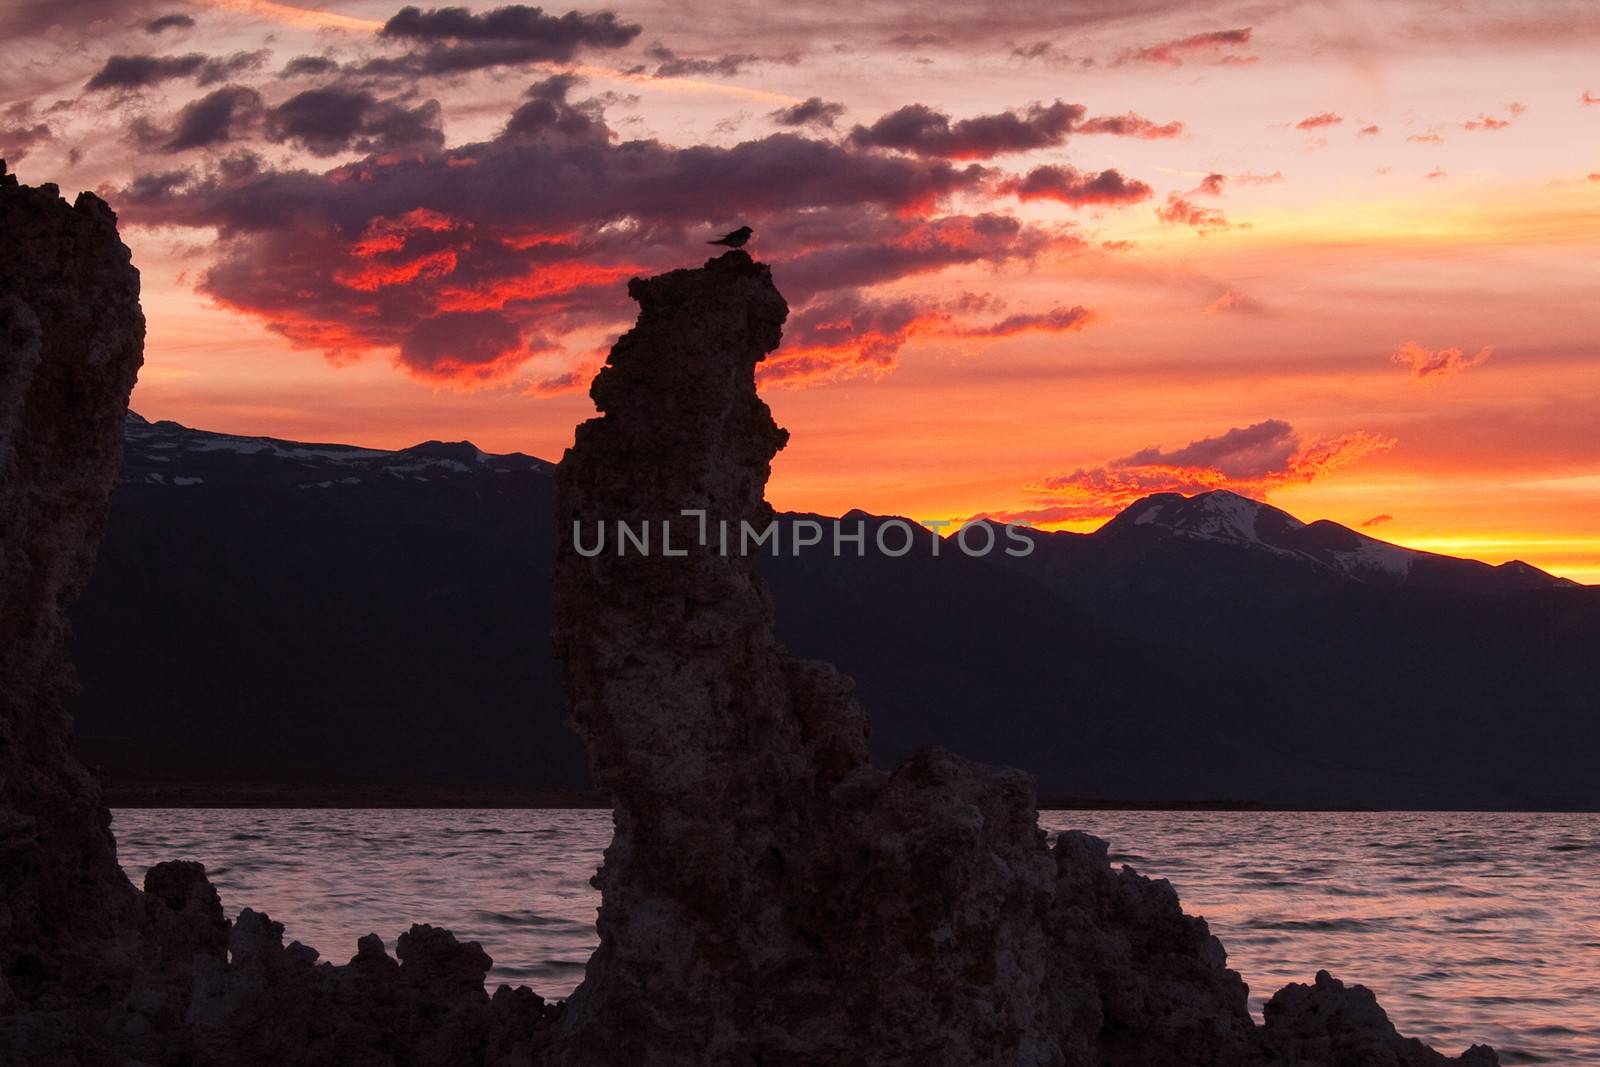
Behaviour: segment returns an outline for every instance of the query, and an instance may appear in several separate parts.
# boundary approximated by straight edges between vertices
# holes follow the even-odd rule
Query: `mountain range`
[[[763,561],[785,643],[851,673],[872,716],[875,757],[891,764],[928,742],[1033,771],[1045,796],[1077,802],[1475,808],[1600,808],[1600,656],[1600,593],[1518,562],[1495,566],[1397,547],[1328,521],[1306,523],[1261,502],[1221,490],[1189,498],[1163,493],[1139,500],[1092,535],[1030,531],[1030,555],[942,553],[771,555]],[[82,690],[75,709],[80,747],[112,782],[444,784],[582,790],[586,785],[583,751],[570,731],[550,643],[554,465],[526,455],[488,455],[468,443],[428,442],[399,452],[211,433],[129,415],[126,459],[99,565],[73,616]],[[843,518],[873,527],[892,518],[853,512]]]

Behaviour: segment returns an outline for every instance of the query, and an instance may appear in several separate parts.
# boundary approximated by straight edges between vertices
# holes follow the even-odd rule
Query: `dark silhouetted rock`
[[[51,186],[24,188],[0,166],[0,1063],[13,1067],[125,1064],[286,1065],[527,1065],[549,1014],[542,1000],[527,990],[501,990],[492,1000],[482,986],[491,961],[476,943],[458,943],[450,932],[417,925],[399,938],[397,965],[376,938],[363,939],[356,959],[343,968],[318,963],[315,949],[282,944],[282,926],[247,908],[230,925],[201,864],[174,860],[150,868],[141,894],[118,867],[106,808],[91,777],[69,752],[64,696],[72,689],[65,607],[82,588],[92,567],[121,459],[128,396],[142,358],[143,320],[138,301],[138,277],[106,204],[87,193],[69,207]]]
[[[588,746],[594,778],[614,795],[616,833],[598,877],[600,946],[561,1020],[549,1061],[558,1065],[825,1064],[1099,1065],[1176,1064],[1240,1067],[1277,1061],[1272,1025],[1257,1029],[1247,1013],[1247,990],[1203,920],[1185,916],[1170,885],[1110,869],[1102,841],[1065,834],[1051,848],[1037,823],[1032,779],[1021,772],[975,764],[938,749],[922,749],[890,774],[867,761],[866,719],[846,678],[827,664],[795,658],[773,639],[773,606],[752,557],[720,550],[722,526],[764,528],[772,514],[763,496],[772,458],[788,439],[754,391],[754,367],[777,346],[787,309],[766,268],[735,250],[703,266],[630,283],[639,323],[618,341],[590,391],[603,416],[580,425],[558,473],[556,637],[575,725]],[[1326,1033],[1327,1046],[1386,1063],[1402,1047],[1392,1028],[1340,1026]],[[1357,991],[1328,990],[1325,1019],[1362,1015]],[[649,536],[650,552],[623,551],[618,524]],[[1300,1011],[1288,1033],[1313,1041],[1316,1019]],[[576,549],[604,528],[613,540],[594,555]]]
[[[66,608],[87,582],[102,534],[110,494],[121,461],[127,400],[142,360],[144,321],[138,302],[139,277],[117,233],[114,213],[88,192],[69,205],[54,186],[24,187],[0,165],[0,1010],[15,1002],[39,1009],[111,999],[124,990],[134,959],[125,935],[142,923],[138,895],[117,866],[107,815],[93,780],[68,752],[69,724],[64,704],[75,683],[67,652]]]
[[[1275,994],[1264,1009],[1266,1032],[1277,1063],[1296,1067],[1301,1064],[1340,1067],[1432,1067],[1453,1063],[1468,1067],[1494,1067],[1500,1061],[1489,1047],[1474,1045],[1458,1059],[1446,1058],[1417,1040],[1400,1036],[1370,990],[1360,985],[1348,987],[1324,971],[1318,971],[1313,985],[1291,984]]]

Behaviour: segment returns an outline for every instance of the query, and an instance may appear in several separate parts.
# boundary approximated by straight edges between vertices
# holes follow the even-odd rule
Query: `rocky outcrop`
[[[847,679],[827,664],[793,658],[772,637],[772,603],[739,539],[744,526],[760,531],[772,515],[763,495],[772,458],[788,439],[754,389],[754,367],[778,345],[787,308],[764,266],[735,250],[704,265],[630,283],[640,319],[617,343],[590,391],[603,415],[580,426],[559,472],[556,640],[576,726],[587,744],[596,780],[614,794],[616,833],[600,874],[599,948],[560,1022],[548,1061],[559,1065],[828,1064],[1189,1065],[1494,1063],[1487,1049],[1454,1062],[1398,1035],[1366,990],[1320,981],[1309,993],[1286,989],[1259,1028],[1247,1014],[1247,990],[1203,920],[1184,915],[1169,884],[1109,868],[1104,842],[1075,833],[1049,843],[1037,824],[1032,781],[1020,772],[976,765],[946,752],[926,749],[890,773],[868,763],[865,718]],[[591,555],[597,532],[622,523],[636,539]]]
[[[138,302],[139,280],[107,204],[87,192],[68,206],[54,186],[24,187],[0,165],[0,1002],[48,1008],[116,996],[132,964],[122,932],[142,921],[138,896],[116,864],[109,820],[93,780],[68,752],[69,724],[64,703],[74,683],[66,646],[66,607],[87,581],[103,529],[109,494],[120,464],[127,399],[142,359],[144,321]]]
[[[69,752],[65,699],[73,687],[64,610],[89,577],[121,458],[126,403],[142,358],[144,323],[138,302],[139,280],[107,204],[87,193],[68,206],[54,186],[24,187],[0,165],[0,1061],[9,1067],[122,1064],[286,1065],[290,1064],[527,1065],[551,1013],[528,989],[484,992],[490,960],[476,943],[459,944],[449,932],[416,925],[399,938],[393,960],[375,935],[364,939],[349,965],[318,964],[316,950],[282,942],[282,926],[246,908],[230,925],[200,863],[174,861],[151,867],[139,892],[118,867],[108,814],[91,777]]]

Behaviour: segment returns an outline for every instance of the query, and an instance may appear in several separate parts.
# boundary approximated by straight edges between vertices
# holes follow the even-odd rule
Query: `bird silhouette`
[[[719,238],[706,243],[714,245],[722,245],[732,248],[740,248],[746,244],[752,235],[752,229],[747,226],[743,226]]]

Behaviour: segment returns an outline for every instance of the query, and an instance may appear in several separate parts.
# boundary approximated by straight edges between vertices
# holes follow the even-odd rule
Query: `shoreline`
[[[487,784],[412,783],[254,783],[122,782],[102,784],[102,798],[107,807],[131,809],[440,809],[545,809],[608,810],[613,805],[596,791]],[[1377,813],[1392,812],[1483,812],[1534,814],[1589,814],[1593,809],[1557,809],[1380,808],[1352,805],[1282,805],[1243,800],[1182,801],[1097,798],[1045,793],[1038,798],[1037,811],[1105,811]]]

